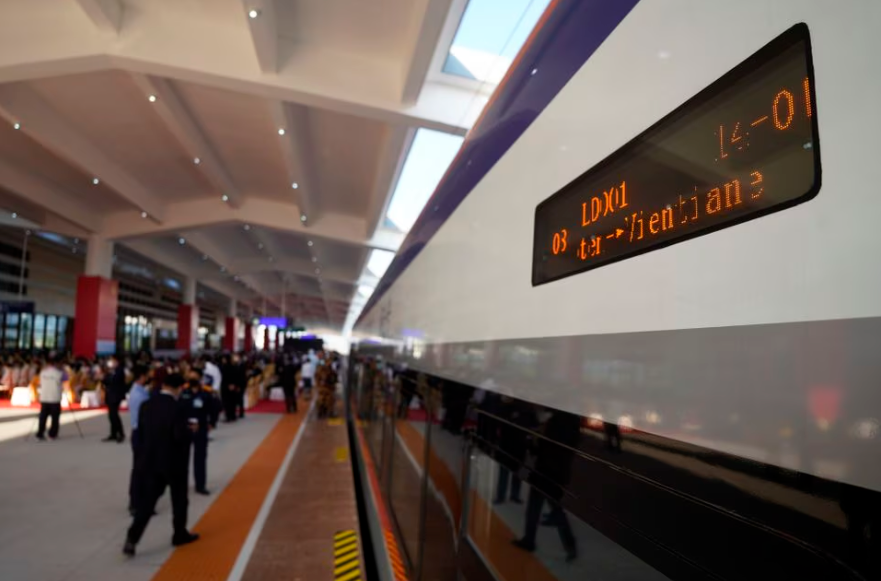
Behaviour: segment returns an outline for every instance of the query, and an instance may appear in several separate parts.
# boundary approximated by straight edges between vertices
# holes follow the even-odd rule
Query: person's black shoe
[[[556,526],[557,522],[553,514],[549,513],[542,517],[540,524],[542,526]]]
[[[134,557],[136,552],[135,546],[132,542],[127,540],[124,545],[122,553],[129,557]]]
[[[529,543],[524,539],[516,539],[511,542],[514,546],[526,551],[530,552],[534,552],[536,548],[534,543]]]
[[[574,549],[567,551],[566,562],[569,563],[577,559],[577,551]]]
[[[172,540],[172,545],[177,547],[191,543],[199,539],[199,535],[194,533],[186,532],[185,534],[179,535],[175,535]]]
[[[505,503],[505,500],[502,498],[497,498],[493,500],[493,504],[496,505],[500,505]]]
[[[194,491],[198,494],[206,496],[210,495],[212,493],[208,490],[203,488],[204,489],[197,489]]]
[[[117,441],[117,437],[112,435],[100,440],[103,442],[115,442]]]
[[[135,507],[129,507],[128,510],[131,517],[135,517],[137,512]]]
[[[116,439],[117,443],[121,443],[125,442],[126,437],[123,435],[121,435]]]

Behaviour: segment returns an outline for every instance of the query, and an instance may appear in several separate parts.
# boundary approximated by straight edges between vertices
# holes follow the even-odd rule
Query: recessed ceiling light
[[[250,9],[248,13],[249,18],[254,19],[255,19],[260,15],[260,11],[256,9]]]
[[[202,255],[202,260],[205,261],[207,261],[208,257],[207,253]]]
[[[146,211],[142,211],[141,213],[141,217],[145,219],[148,217],[148,213]]]
[[[320,269],[318,268],[316,268],[315,271],[316,274],[320,274]]]
[[[178,239],[178,243],[181,245],[185,245],[186,241],[185,238],[181,237]]]
[[[301,222],[304,222],[304,224],[307,220],[307,216],[304,214],[302,214],[300,218]]]
[[[284,128],[279,128],[278,130],[278,134],[282,136],[285,135],[286,132]]]
[[[148,99],[151,103],[156,102],[157,98],[155,95],[152,94],[148,96]]]
[[[75,245],[79,244],[79,238],[74,238],[73,242]]]
[[[538,70],[539,69],[535,68],[533,70],[532,68],[530,75],[533,76],[537,74]]]
[[[313,241],[309,240],[307,244],[308,244],[309,247],[312,247],[313,245]]]
[[[249,224],[245,224],[243,227],[245,231],[249,231],[251,227],[250,226]]]
[[[195,157],[193,161],[194,161],[194,164],[198,165],[202,162],[201,161],[199,157]]]
[[[93,186],[94,185],[98,185],[100,182],[99,178],[96,177],[92,179]]]
[[[298,189],[299,186],[297,182],[293,182],[292,184],[292,188],[294,189]]]
[[[271,256],[268,258],[269,262],[274,262],[274,257]]]
[[[317,257],[313,257],[312,260],[313,264],[314,263],[318,261],[318,258]]]
[[[18,214],[16,212],[12,212],[11,215],[12,219],[16,219],[18,218]]]
[[[21,124],[17,122],[15,122],[14,124],[13,122],[13,127],[15,130],[19,130],[21,128]]]
[[[227,269],[226,268],[225,266],[221,266],[220,271],[223,273],[225,273]]]
[[[665,50],[662,50],[657,53],[658,58],[662,60],[670,59],[671,53]]]
[[[228,202],[229,198],[228,195],[224,194],[221,199],[222,199],[223,202]]]
[[[75,248],[72,248],[72,253],[75,254],[77,253],[77,248],[73,247]]]
[[[264,247],[263,243],[258,243],[258,249],[262,250]]]
[[[237,283],[240,279],[238,275],[237,274],[235,277],[234,275],[234,279]]]

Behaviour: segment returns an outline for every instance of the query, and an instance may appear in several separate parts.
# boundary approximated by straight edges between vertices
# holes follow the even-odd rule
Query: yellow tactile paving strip
[[[193,544],[175,550],[154,577],[152,581],[225,581],[230,573],[283,460],[305,416],[305,407],[301,401],[300,414],[283,415],[275,426],[201,518],[191,529],[201,535],[200,540]]]

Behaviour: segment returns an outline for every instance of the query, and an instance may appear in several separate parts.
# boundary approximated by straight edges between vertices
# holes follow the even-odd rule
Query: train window
[[[814,81],[808,26],[802,23],[795,25],[664,118],[536,207],[532,285],[539,285],[766,215],[811,199],[820,190],[821,172]]]

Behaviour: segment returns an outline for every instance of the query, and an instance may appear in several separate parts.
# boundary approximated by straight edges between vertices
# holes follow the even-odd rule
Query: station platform
[[[171,545],[171,509],[168,493],[162,498],[133,559],[121,554],[125,533],[131,522],[127,509],[131,449],[128,443],[101,443],[109,428],[104,410],[63,411],[59,440],[42,443],[27,435],[35,431],[36,414],[30,409],[0,409],[0,466],[15,466],[15,470],[2,470],[0,488],[0,563],[4,580],[80,581],[100,579],[207,581],[278,579],[331,579],[354,581],[362,579],[361,540],[346,425],[343,419],[319,419],[308,401],[300,401],[298,414],[284,414],[275,406],[256,407],[244,420],[221,425],[213,432],[208,454],[208,497],[189,492],[189,528],[202,536],[195,544],[175,549]],[[129,434],[128,417],[122,416]]]

